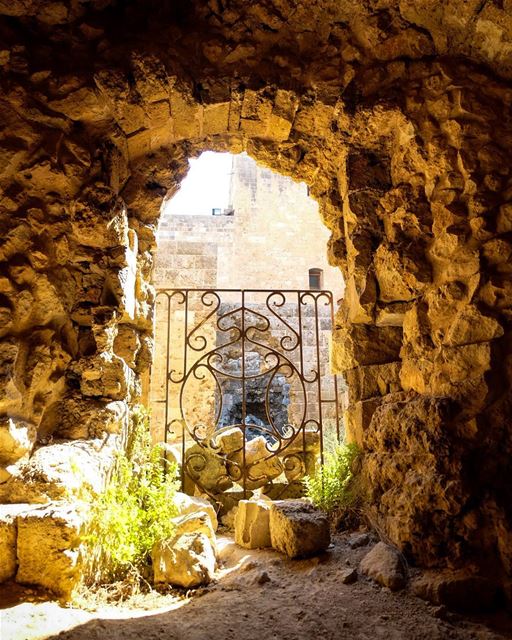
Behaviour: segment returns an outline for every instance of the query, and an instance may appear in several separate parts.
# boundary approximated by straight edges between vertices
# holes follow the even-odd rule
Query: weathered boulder
[[[361,572],[367,575],[382,585],[388,587],[394,591],[401,589],[405,586],[407,578],[407,569],[403,557],[397,549],[381,541],[362,559],[359,567]]]
[[[87,516],[87,511],[78,509],[76,505],[54,504],[36,508],[21,514],[17,519],[17,549],[18,569],[16,575],[16,582],[40,586],[49,590],[64,599],[69,599],[80,578],[80,533]]]
[[[290,483],[299,481],[306,476],[310,476],[314,474],[317,464],[318,455],[308,451],[303,452],[299,450],[289,452],[286,450],[280,458],[282,460],[284,468],[284,473],[287,480]]]
[[[186,450],[184,466],[185,470],[185,487],[186,491],[192,493],[194,483],[201,491],[214,493],[223,491],[232,487],[232,482],[228,474],[225,462],[221,456],[207,448],[198,444],[194,444]]]
[[[194,533],[200,533],[206,535],[210,541],[214,550],[216,549],[216,538],[211,517],[210,514],[205,511],[200,511],[178,516],[172,519],[172,521],[175,527],[174,537],[178,538],[185,534]]]
[[[74,494],[78,495],[85,489],[97,494],[102,491],[108,473],[114,462],[115,453],[120,445],[119,436],[112,435],[108,440],[77,440],[52,444],[38,448],[27,461],[10,470],[12,475],[4,482],[0,484],[0,503],[45,503],[51,500],[64,500]]]
[[[16,573],[18,563],[17,556],[17,517],[22,513],[30,509],[30,505],[25,504],[21,505],[0,505],[0,583],[1,583],[14,577]]]
[[[243,431],[238,427],[233,427],[223,431],[218,435],[216,437],[216,443],[222,454],[229,455],[242,449],[243,445]]]
[[[129,412],[127,403],[123,401],[94,401],[90,399],[86,400],[78,394],[74,394],[65,398],[55,406],[54,411],[48,411],[45,419],[40,426],[39,433],[45,435],[51,435],[56,438],[75,439],[84,439],[101,437],[107,434],[122,433],[126,432]]]
[[[246,470],[245,483],[247,489],[253,490],[263,486],[272,480],[280,476],[284,469],[283,465],[280,459],[269,450],[267,440],[262,436],[258,436],[246,442],[245,455],[245,468]],[[237,452],[228,457],[233,466],[243,465],[243,452]]]
[[[5,416],[0,418],[0,466],[7,466],[16,462],[21,458],[30,453],[34,445],[36,438],[36,430],[34,426],[23,421],[19,421],[9,417]]]
[[[216,531],[218,527],[218,522],[216,512],[211,503],[206,498],[193,497],[181,492],[176,492],[174,496],[174,502],[177,508],[179,516],[184,516],[190,514],[195,514],[203,512],[207,513],[210,519],[213,531]]]
[[[170,466],[174,465],[178,468],[181,463],[181,446],[177,445],[173,445],[169,443],[163,442],[158,442],[155,446],[159,447],[161,452],[161,458],[162,464],[164,469],[168,469]]]
[[[270,526],[270,521],[269,517],[272,504],[270,500],[258,499],[260,500],[240,500],[234,520],[235,530],[235,542],[239,545],[249,549],[271,547]]]
[[[272,547],[286,554],[291,558],[310,556],[325,551],[330,543],[330,531],[328,519],[325,514],[304,500],[280,500],[273,503],[270,512],[270,533]]]
[[[209,538],[205,533],[186,533],[176,538],[157,542],[154,546],[152,552],[152,559],[154,574],[154,580],[156,584],[169,584],[186,588],[192,588],[209,583],[213,578],[216,566],[215,553]]]

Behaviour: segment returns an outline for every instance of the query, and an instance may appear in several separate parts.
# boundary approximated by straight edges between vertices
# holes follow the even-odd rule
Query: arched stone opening
[[[479,560],[510,580],[511,560],[510,461],[510,205],[508,157],[511,144],[510,87],[487,70],[459,60],[430,58],[447,52],[443,18],[409,8],[405,13],[413,24],[427,24],[432,36],[414,28],[418,49],[400,28],[387,40],[379,40],[378,17],[358,16],[373,27],[371,42],[354,49],[349,26],[340,26],[353,52],[346,51],[330,32],[336,65],[319,58],[327,52],[304,37],[299,51],[285,38],[280,60],[291,75],[284,80],[256,45],[248,51],[238,30],[229,54],[217,60],[214,47],[224,48],[226,40],[210,41],[188,61],[184,52],[197,35],[184,19],[174,30],[188,33],[176,46],[178,62],[162,53],[163,45],[143,46],[122,66],[117,38],[97,73],[50,73],[13,45],[5,66],[10,78],[2,106],[8,128],[3,139],[2,205],[7,223],[2,258],[4,426],[7,443],[1,492],[3,501],[41,500],[62,495],[62,488],[16,475],[19,463],[33,448],[37,426],[40,446],[51,439],[83,438],[121,428],[127,404],[140,394],[139,379],[150,360],[152,294],[148,285],[160,199],[175,189],[185,170],[187,158],[203,149],[246,150],[259,161],[308,184],[333,235],[329,252],[342,269],[347,283],[346,302],[338,315],[336,366],[347,375],[351,392],[351,433],[366,452],[361,475],[368,480],[370,515],[386,536],[426,566]],[[511,74],[500,53],[491,58],[489,38],[477,39],[481,25],[466,39],[458,26],[448,28],[459,53],[479,62],[491,62],[504,78]],[[8,43],[25,34],[24,27],[9,33]],[[266,19],[271,29],[280,29],[279,16]],[[298,62],[299,53],[312,59],[304,70]],[[31,14],[48,21],[37,2]],[[488,23],[501,22],[486,5]],[[35,466],[41,447],[26,464]],[[207,71],[197,68],[207,58]]]
[[[224,517],[239,497],[250,498],[256,489],[273,498],[299,497],[305,490],[302,479],[319,467],[322,447],[331,451],[343,430],[344,382],[330,373],[329,346],[332,333],[334,307],[342,296],[343,282],[339,269],[328,266],[326,249],[329,233],[320,220],[317,203],[308,196],[306,186],[260,166],[246,154],[233,155],[207,152],[195,160],[175,199],[164,201],[154,257],[153,284],[156,290],[154,356],[150,378],[151,431],[154,441],[165,441],[168,458],[180,462],[182,484],[187,492],[206,492],[219,507],[218,517]],[[310,293],[309,267],[320,264],[326,271],[325,292]],[[243,306],[247,333],[242,339],[233,329],[233,322],[241,328]],[[265,452],[266,442],[273,450]],[[192,336],[187,344],[184,335]]]

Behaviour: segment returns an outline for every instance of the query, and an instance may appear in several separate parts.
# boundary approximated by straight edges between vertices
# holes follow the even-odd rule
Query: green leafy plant
[[[356,444],[336,444],[332,450],[325,453],[324,464],[319,467],[312,476],[305,478],[306,494],[316,506],[331,514],[336,510],[353,507],[357,501],[358,493],[354,483],[352,468],[353,464],[360,452]]]
[[[175,464],[164,471],[161,446],[152,446],[149,425],[149,414],[143,407],[132,410],[131,425],[124,453],[119,454],[109,483],[103,494],[96,499],[93,505],[88,532],[85,537],[89,567],[88,582],[98,584],[124,579],[128,576],[142,576],[149,563],[151,549],[158,539],[171,536],[173,532],[173,518],[177,512],[174,502],[174,497],[177,485]]]

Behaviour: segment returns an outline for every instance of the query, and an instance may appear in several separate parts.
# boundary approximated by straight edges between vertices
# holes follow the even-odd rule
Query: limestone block
[[[219,507],[218,516],[222,517],[226,514],[233,511],[237,506],[240,500],[245,499],[249,499],[253,496],[253,492],[249,491],[246,491],[244,496],[244,491],[234,486],[228,490],[215,496],[215,500]]]
[[[85,441],[78,440],[67,443],[48,444],[37,449],[28,460],[15,468],[10,467],[12,475],[0,485],[0,503],[44,503],[50,500],[59,500],[81,492],[84,487],[97,494],[103,490],[105,480],[115,458],[115,453],[121,445],[120,436],[112,436],[106,441],[102,439]]]
[[[203,127],[203,133],[206,135],[220,134],[226,132],[228,129],[229,122],[230,102],[225,102],[204,106]]]
[[[302,498],[305,494],[305,488],[303,482],[295,482],[289,483],[289,481],[285,482],[278,482],[274,481],[272,484],[266,485],[262,490],[266,496],[273,500],[297,499]]]
[[[346,372],[345,375],[349,392],[349,403],[351,404],[355,402],[385,395],[400,389],[400,379],[399,377],[401,361],[383,364],[362,366]]]
[[[326,515],[308,502],[301,500],[278,500],[273,503],[270,512],[270,531],[272,547],[286,554],[291,558],[310,556],[325,551],[330,543],[330,527]]]
[[[189,96],[182,90],[181,91],[174,88],[171,92],[171,97],[170,101],[171,107],[171,112],[174,123],[174,133],[176,139],[185,138],[193,138],[200,135],[202,122],[202,114],[201,107]]]
[[[72,92],[60,99],[51,101],[49,105],[52,110],[63,114],[72,120],[88,123],[96,123],[108,117],[108,111],[104,102],[98,98],[94,90],[88,87],[84,87]]]
[[[284,467],[284,472],[286,479],[290,482],[294,482],[302,480],[306,476],[310,476],[314,474],[317,464],[317,460],[319,457],[319,453],[313,453],[309,451],[302,452],[302,450],[290,451],[287,448],[280,457]]]
[[[447,330],[443,340],[443,343],[449,346],[457,346],[485,342],[501,337],[504,333],[503,327],[495,318],[483,315],[475,306],[469,306],[459,312]]]
[[[172,445],[168,443],[164,442],[160,442],[155,444],[155,446],[161,448],[161,458],[164,469],[171,465],[176,465],[177,469],[181,464],[181,445]]]
[[[179,516],[184,516],[190,514],[195,514],[201,512],[206,512],[210,518],[213,530],[216,531],[218,527],[217,515],[215,510],[211,503],[206,498],[193,497],[181,492],[176,492],[174,498],[174,502],[178,510]]]
[[[491,348],[490,343],[484,343],[465,345],[457,347],[445,347],[422,351],[421,355],[413,352],[404,354],[400,376],[402,387],[406,390],[412,389],[420,393],[428,393],[434,395],[454,396],[460,398],[465,397],[468,401],[473,395],[473,401],[482,400],[487,392],[487,387],[484,376],[491,366]]]
[[[145,128],[136,131],[128,135],[126,139],[129,157],[132,162],[150,152],[154,138],[152,130]]]
[[[122,72],[111,70],[105,70],[99,72],[95,77],[96,84],[106,104],[119,125],[126,135],[139,130],[145,125],[145,113],[141,106],[137,101],[138,97],[128,82],[126,77]]]
[[[154,580],[156,584],[169,584],[186,588],[192,588],[207,584],[213,579],[216,566],[215,554],[208,536],[203,533],[186,533],[179,537],[170,540],[157,542],[154,546],[152,552],[152,561],[154,573]]]
[[[293,125],[294,130],[303,133],[314,131],[316,136],[322,136],[329,130],[331,122],[334,118],[334,107],[329,105],[324,104],[319,101],[317,101],[312,104],[307,104],[303,103],[298,110]]]
[[[379,327],[370,325],[356,324],[350,325],[345,324],[337,326],[333,332],[333,337],[330,356],[331,368],[334,373],[341,373],[361,365],[382,364],[399,360],[400,350],[402,343],[402,328],[389,326]]]
[[[132,56],[131,65],[137,91],[144,101],[150,103],[159,102],[168,98],[169,89],[172,83],[170,78],[168,78],[165,67],[157,57],[148,55],[142,56],[134,53]]]
[[[425,287],[425,283],[429,281],[429,276],[427,263],[422,267],[419,263],[419,257],[416,258],[416,264],[409,259],[405,259],[399,250],[381,244],[377,249],[374,258],[375,272],[379,288],[379,299],[384,302],[405,302],[414,299]]]
[[[34,426],[22,421],[4,416],[0,418],[0,466],[7,466],[16,462],[28,454],[33,448],[36,438],[36,430]]]
[[[224,459],[209,449],[198,444],[194,444],[186,450],[185,455],[184,467],[186,479],[190,482],[198,485],[201,490],[216,493],[227,489],[232,486],[232,482],[228,474]]]
[[[405,586],[407,575],[406,565],[399,551],[395,548],[381,541],[362,559],[359,567],[361,572],[372,578],[381,585],[388,587],[393,591],[401,589]]]
[[[122,246],[128,246],[128,222],[126,206],[110,188],[100,184],[96,184],[84,190],[79,199],[75,200],[70,208],[71,218],[71,223],[73,234],[79,244],[95,248],[102,248]]]
[[[110,353],[100,353],[100,354],[84,358],[73,364],[73,371],[80,377],[80,389],[85,396],[109,398],[122,401],[129,397],[133,383],[134,375],[123,359]]]
[[[300,431],[291,443],[283,450],[283,455],[293,452],[302,451],[310,452],[316,454],[320,452],[320,435],[319,431],[308,429],[303,430],[305,431]],[[283,446],[287,443],[284,440]]]
[[[343,307],[347,309],[347,317],[350,322],[357,323],[371,323],[373,318],[375,305],[377,300],[376,283],[375,279],[368,271],[362,276],[357,277],[352,274],[345,280],[345,292],[343,302]]]
[[[215,552],[216,549],[216,538],[211,517],[210,514],[205,511],[196,511],[198,512],[180,515],[172,519],[172,521],[175,527],[174,537],[178,538],[185,534],[196,533],[200,533],[207,536]]]
[[[72,439],[86,439],[100,437],[105,434],[121,434],[126,432],[129,412],[127,403],[123,401],[116,401],[108,402],[85,399],[78,395],[73,395],[62,400],[55,408],[55,413],[51,412],[40,425],[39,432],[52,434],[51,429],[57,425],[53,435],[61,438]],[[46,420],[50,423],[46,428]]]
[[[378,326],[394,326],[398,327],[403,326],[405,315],[413,303],[396,302],[383,305],[378,305],[375,318],[375,324]]]
[[[261,487],[281,475],[284,470],[281,460],[276,456],[267,447],[267,441],[263,436],[259,436],[246,442],[245,454],[246,474],[246,487],[251,490]],[[243,456],[242,452],[233,453],[229,458],[230,461],[239,465],[243,465]]]
[[[75,506],[53,504],[55,505],[44,506],[21,515],[17,519],[18,534],[17,541],[17,554],[19,566],[16,575],[16,582],[40,586],[65,599],[69,598],[80,577],[79,547],[80,543],[80,532],[85,520],[85,514],[79,512]]]
[[[270,520],[269,522],[270,509],[272,504],[270,500],[261,500],[240,500],[234,521],[235,529],[235,542],[241,546],[249,549],[260,548],[264,548],[272,546],[270,536]]]
[[[216,437],[216,443],[220,450],[225,455],[229,455],[242,449],[243,445],[243,431],[238,427],[233,427],[223,431],[218,435]]]
[[[137,261],[137,254],[136,249],[125,248],[123,252],[118,255],[117,262],[118,266],[107,269],[102,294],[102,302],[108,305],[108,299],[114,298],[117,301],[118,307],[127,321],[133,321],[135,317],[136,307],[136,297]],[[131,229],[129,236],[134,236]]]
[[[353,403],[347,408],[345,415],[346,440],[351,443],[355,443],[362,448],[366,445],[366,439],[365,435],[369,428],[374,413],[381,403],[381,398],[373,398]]]
[[[30,509],[30,505],[0,505],[0,583],[1,583],[14,577],[17,569],[17,552],[16,548],[17,542],[17,525],[16,520],[18,515],[22,512]]]

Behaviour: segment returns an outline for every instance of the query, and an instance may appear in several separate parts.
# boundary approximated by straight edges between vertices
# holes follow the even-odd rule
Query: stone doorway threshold
[[[23,598],[37,600],[36,594],[19,586],[3,585],[0,591],[0,637],[4,640],[39,640],[58,637],[62,640],[89,640],[93,638],[171,640],[313,640],[365,639],[408,640],[494,640],[512,638],[512,619],[503,613],[484,619],[469,618],[429,605],[406,591],[393,593],[360,575],[354,584],[343,584],[342,577],[349,567],[356,567],[370,547],[350,548],[348,535],[338,534],[329,550],[319,557],[303,560],[290,560],[272,550],[247,550],[237,546],[229,535],[218,535],[220,566],[215,583],[186,597],[161,596],[125,606],[103,607],[93,613],[77,609],[60,607],[56,602],[40,601],[17,603]]]

